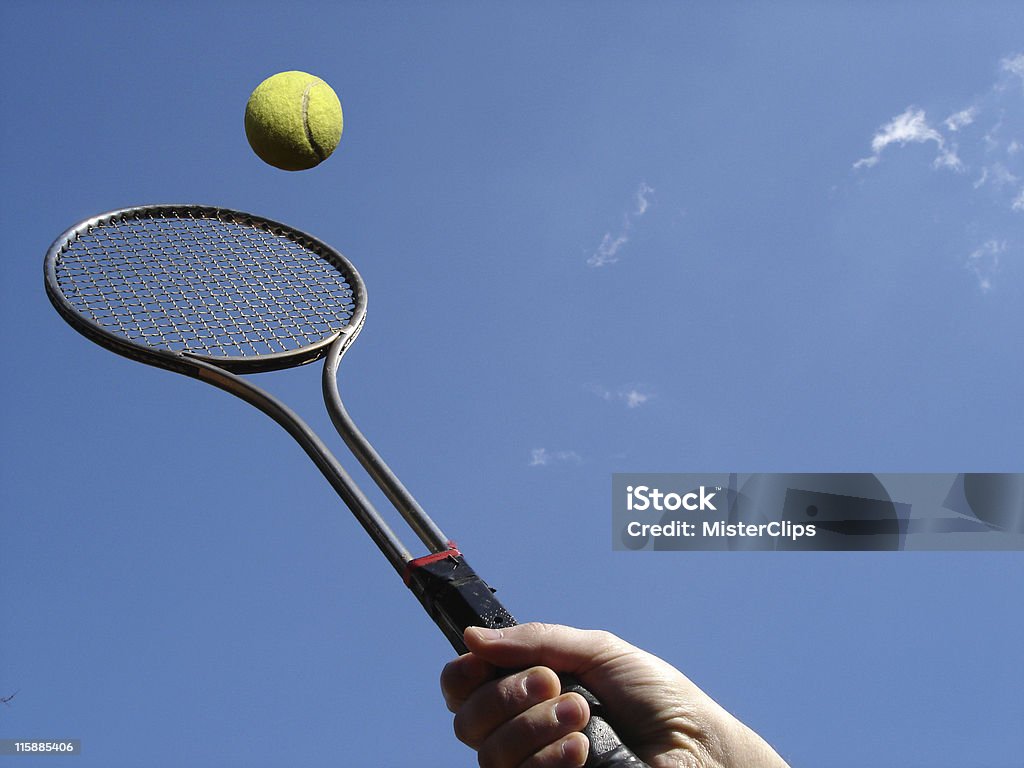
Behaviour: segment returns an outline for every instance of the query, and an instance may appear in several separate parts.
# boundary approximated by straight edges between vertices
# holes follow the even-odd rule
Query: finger
[[[612,634],[601,631],[582,630],[560,625],[529,623],[501,629],[487,629],[472,627],[465,631],[464,638],[469,650],[497,667],[512,668],[541,665],[572,674],[580,674],[599,665],[609,659],[635,649]]]
[[[517,768],[527,766],[550,768],[582,765],[582,760],[577,761],[581,747],[574,737],[564,744],[566,737],[584,727],[589,717],[589,707],[583,698],[574,693],[560,696],[556,699],[538,704],[500,726],[478,748],[479,762],[482,768]]]
[[[497,672],[496,668],[480,657],[472,654],[465,654],[446,664],[441,673],[440,683],[443,696],[450,712],[455,713],[472,693],[481,685],[495,677]]]
[[[467,745],[476,749],[501,726],[534,706],[559,696],[560,684],[557,676],[551,669],[536,667],[496,680],[490,681],[476,688],[456,711],[454,725],[456,736]]]
[[[589,751],[589,741],[583,733],[576,731],[555,742],[543,748],[522,763],[522,768],[580,768],[585,764]]]

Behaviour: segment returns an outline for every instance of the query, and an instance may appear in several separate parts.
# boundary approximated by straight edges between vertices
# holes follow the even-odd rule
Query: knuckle
[[[621,644],[622,642],[618,636],[606,630],[599,629],[597,630],[588,630],[595,644],[603,647],[607,647]]]
[[[498,710],[505,716],[512,716],[520,712],[528,696],[525,683],[527,672],[518,672],[504,678],[498,682],[496,687]]]
[[[606,630],[588,630],[595,657],[614,657],[623,655],[634,649],[630,645],[616,635]]]
[[[558,625],[541,622],[530,622],[521,626],[529,628],[529,631],[538,635],[550,635],[558,630]]]

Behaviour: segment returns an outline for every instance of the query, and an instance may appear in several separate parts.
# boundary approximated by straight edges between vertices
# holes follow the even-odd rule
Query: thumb
[[[565,672],[579,676],[587,671],[635,649],[609,632],[578,629],[561,625],[536,623],[528,623],[500,629],[468,628],[464,634],[465,643],[471,652],[498,667],[522,669],[532,666],[545,666],[560,672]]]

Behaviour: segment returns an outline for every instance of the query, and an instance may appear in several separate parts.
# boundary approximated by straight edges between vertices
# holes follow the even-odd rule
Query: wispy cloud
[[[1001,62],[1001,67],[1002,71],[1009,73],[1020,79],[1020,84],[1024,89],[1024,52],[1013,56],[1004,58]]]
[[[1006,251],[1006,241],[990,240],[973,251],[968,257],[965,265],[967,269],[975,275],[980,289],[986,293],[992,290],[994,277],[999,269],[1000,255]]]
[[[999,230],[1019,229],[1019,215],[1024,214],[1024,92],[1024,52],[1000,59],[993,83],[967,104],[940,121],[930,121],[924,109],[912,105],[881,126],[871,139],[871,154],[853,163],[853,168],[862,173],[878,165],[884,156],[901,147],[913,144],[935,146],[935,156],[931,164],[935,169],[956,171],[971,183],[965,190],[985,195],[988,205],[971,205],[978,218],[969,224],[973,231],[985,226],[991,235],[965,258],[965,262],[984,292],[991,291],[1001,256],[1020,250],[1020,244],[1009,241]]]
[[[962,164],[956,153],[955,147],[948,144],[939,131],[930,125],[923,110],[909,106],[905,111],[883,126],[872,139],[872,154],[855,162],[853,168],[872,167],[878,163],[884,150],[891,145],[903,146],[909,143],[919,143],[934,142],[937,147],[937,156],[933,162],[935,166],[958,170],[962,168]],[[963,117],[951,116],[946,122],[953,121],[958,126],[968,124]],[[960,115],[970,111],[965,109]]]
[[[987,184],[999,189],[1009,186],[1016,187],[1020,179],[1014,174],[1002,163],[998,161],[995,161],[981,168],[980,175],[973,184],[974,189],[978,189]]]
[[[977,111],[977,107],[970,107],[950,115],[944,122],[949,131],[956,132],[965,127],[971,125],[974,121]]]
[[[635,408],[645,403],[650,399],[650,395],[647,394],[634,389],[621,393],[626,404],[627,408]]]
[[[601,267],[615,263],[619,260],[619,250],[628,243],[635,221],[646,213],[650,205],[651,197],[655,190],[645,182],[641,182],[640,186],[634,195],[633,207],[624,214],[622,228],[618,233],[606,232],[596,251],[588,258],[587,264],[592,267]]]
[[[591,393],[608,402],[620,402],[630,409],[640,407],[652,399],[653,395],[637,385],[629,385],[613,390],[599,384],[591,384],[586,387]]]
[[[871,168],[878,164],[886,150],[911,144],[934,143],[936,154],[932,164],[935,168],[959,171],[973,171],[975,188],[991,185],[1012,193],[1004,202],[1012,205],[1018,193],[1024,190],[1019,175],[1014,168],[1020,161],[1024,142],[1019,120],[1022,104],[1016,85],[1024,86],[1024,53],[1001,59],[995,83],[965,107],[954,112],[938,124],[930,122],[924,110],[915,106],[908,107],[878,129],[871,141],[871,154],[852,163],[855,169]]]
[[[549,451],[547,448],[536,448],[531,450],[530,458],[528,466],[533,467],[540,467],[558,463],[582,464],[582,458],[576,451],[570,450]]]

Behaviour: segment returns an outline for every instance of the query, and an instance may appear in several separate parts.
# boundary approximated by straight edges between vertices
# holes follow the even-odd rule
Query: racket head
[[[98,344],[130,358],[185,373],[194,373],[191,360],[197,359],[233,373],[251,373],[294,367],[320,359],[336,341],[344,349],[355,339],[366,317],[366,289],[357,270],[342,254],[321,241],[288,225],[244,212],[214,206],[169,204],[123,208],[93,217],[70,227],[53,242],[44,259],[45,288],[52,305],[72,327]]]

